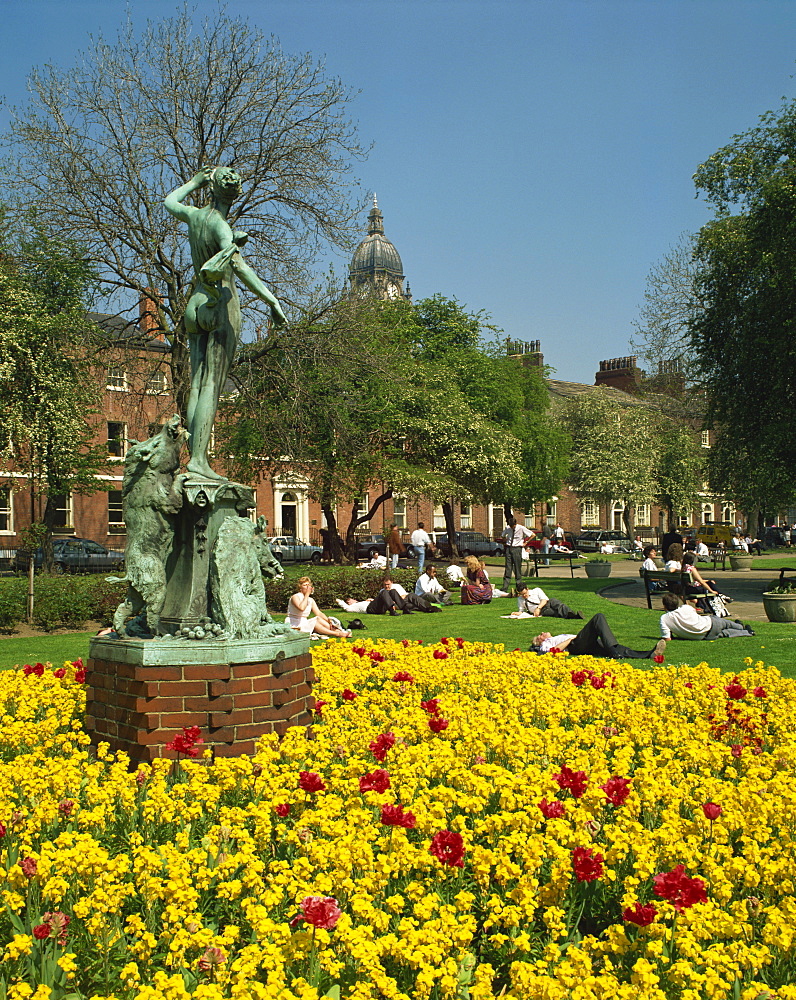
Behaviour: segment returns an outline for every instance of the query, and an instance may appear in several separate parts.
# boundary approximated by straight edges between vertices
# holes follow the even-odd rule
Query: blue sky
[[[399,250],[415,298],[441,293],[489,314],[512,338],[541,341],[543,353],[560,378],[591,383],[600,360],[625,355],[649,271],[685,231],[694,231],[710,217],[704,202],[696,199],[691,177],[696,167],[734,134],[754,125],[760,115],[796,93],[796,3],[789,0],[274,0],[238,0],[227,8],[279,37],[284,50],[325,56],[327,70],[360,92],[353,109],[363,142],[375,144],[367,161],[355,168],[364,187],[377,193],[387,234]],[[159,0],[28,0],[23,4],[6,0],[2,7],[5,42],[0,91],[11,104],[25,100],[25,77],[35,64],[72,65],[91,32],[113,36],[128,7],[135,22],[160,17],[177,7]],[[215,4],[197,0],[199,14],[215,9]]]

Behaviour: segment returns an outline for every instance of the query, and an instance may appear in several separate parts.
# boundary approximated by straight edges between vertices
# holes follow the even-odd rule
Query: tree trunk
[[[45,532],[42,538],[43,560],[42,571],[51,574],[53,574],[55,565],[52,534],[54,525],[56,510],[54,497],[48,493],[43,519],[43,523]],[[32,558],[35,558],[35,549],[32,553]]]
[[[442,505],[443,513],[445,520],[447,534],[451,551],[452,558],[458,560],[460,557],[460,552],[456,542],[455,523],[453,509],[453,498],[449,498],[444,501]]]
[[[332,505],[328,504],[322,504],[321,508],[326,520],[327,528],[329,532],[329,544],[332,556],[332,562],[341,564],[345,562],[345,556],[337,525],[335,514]]]
[[[622,515],[627,534],[632,539],[635,535],[635,515],[636,509],[635,505],[626,504]]]
[[[351,518],[346,533],[345,549],[346,559],[349,563],[356,561],[356,546],[355,531],[357,526],[362,523],[369,522],[386,500],[393,496],[393,490],[391,486],[377,498],[366,513],[361,515],[358,513],[360,509],[358,502],[352,507]]]

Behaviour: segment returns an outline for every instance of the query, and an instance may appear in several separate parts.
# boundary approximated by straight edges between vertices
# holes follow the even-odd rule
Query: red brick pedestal
[[[279,655],[256,662],[141,665],[112,659],[113,649],[107,642],[100,647],[92,642],[92,658],[88,660],[86,726],[95,743],[108,742],[114,751],[124,750],[135,764],[173,755],[163,748],[186,727],[199,726],[206,745],[212,746],[217,757],[254,753],[256,739],[267,733],[283,734],[289,726],[309,724],[312,720],[314,675],[311,654]]]

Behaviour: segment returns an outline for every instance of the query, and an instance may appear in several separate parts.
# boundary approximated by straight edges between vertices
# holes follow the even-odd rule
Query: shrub
[[[9,629],[25,618],[26,600],[27,580],[21,578],[2,580],[0,588],[0,629]]]
[[[311,573],[303,574],[312,576],[315,589],[314,597],[320,608],[334,608],[336,598],[345,599],[350,597],[356,600],[372,600],[378,593],[382,586],[383,579],[388,575],[395,582],[400,584],[409,592],[413,591],[417,577],[416,570],[365,570],[352,567],[346,567],[320,573],[313,577]],[[290,597],[298,590],[296,577],[266,582],[266,598],[269,611],[275,617],[285,614]]]
[[[48,631],[59,628],[81,629],[89,620],[96,620],[109,625],[115,609],[122,599],[126,589],[126,584],[110,584],[101,576],[57,576],[37,575],[35,582],[33,625]],[[0,581],[0,628],[10,628],[25,619],[27,580],[23,578],[7,578]]]

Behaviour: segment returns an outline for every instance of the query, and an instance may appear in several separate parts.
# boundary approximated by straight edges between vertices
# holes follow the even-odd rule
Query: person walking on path
[[[424,567],[426,555],[426,549],[432,545],[432,541],[425,529],[423,522],[418,522],[417,529],[411,533],[411,543],[417,554],[418,560],[418,573],[422,575]]]
[[[514,575],[518,592],[524,585],[522,567],[522,557],[525,541],[534,537],[534,533],[524,526],[517,524],[515,516],[511,515],[507,520],[502,536],[504,543],[504,554],[505,560],[502,590],[508,591],[511,584],[512,575]]]
[[[399,557],[405,553],[405,547],[402,541],[398,527],[392,523],[389,534],[387,546],[390,559],[390,565],[392,569],[397,568]]]

